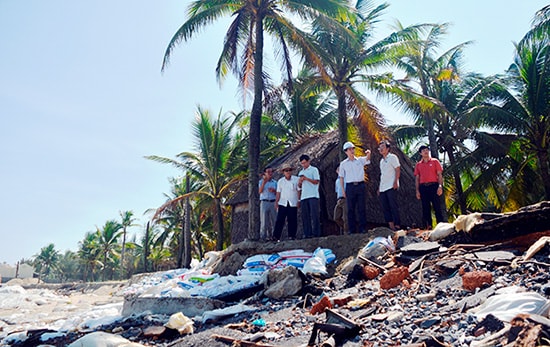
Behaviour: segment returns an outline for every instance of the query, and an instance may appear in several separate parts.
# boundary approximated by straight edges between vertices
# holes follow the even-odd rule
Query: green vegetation
[[[106,221],[102,227],[85,234],[76,253],[68,251],[63,255],[51,244],[45,247],[31,261],[44,281],[90,281],[124,279],[136,273],[189,266],[192,258],[201,259],[206,252],[224,249],[229,243],[230,211],[225,202],[235,194],[238,182],[248,176],[248,198],[256,201],[259,168],[282,154],[285,148],[312,134],[338,129],[340,142],[346,141],[353,124],[365,130],[375,139],[390,135],[414,161],[418,143],[429,143],[433,157],[439,157],[445,167],[445,201],[450,217],[474,211],[505,212],[550,198],[550,5],[536,13],[531,30],[515,45],[516,51],[509,69],[496,76],[483,76],[463,69],[465,41],[442,53],[438,50],[448,29],[446,24],[421,24],[403,28],[398,22],[392,34],[377,42],[371,42],[375,27],[387,5],[375,6],[374,1],[359,1],[350,9],[345,1],[300,2],[267,0],[257,1],[218,1],[202,0],[191,3],[187,19],[172,38],[165,53],[163,70],[177,45],[194,37],[207,25],[226,15],[234,19],[227,31],[216,71],[221,80],[231,71],[239,78],[243,94],[254,93],[252,109],[213,116],[210,111],[199,107],[192,125],[195,146],[192,151],[177,154],[175,159],[157,156],[145,157],[181,169],[182,176],[171,179],[172,188],[163,205],[152,209],[144,226],[138,228],[133,211],[119,212],[121,219]],[[386,127],[383,115],[362,93],[362,87],[387,98],[413,117],[414,124]],[[273,86],[263,68],[264,34],[273,35],[276,54],[282,61],[283,83]],[[257,239],[259,214],[255,203],[249,211],[249,238]],[[292,53],[297,53],[303,64],[294,71],[292,67]],[[291,20],[299,17],[312,24],[304,28],[292,24]]]

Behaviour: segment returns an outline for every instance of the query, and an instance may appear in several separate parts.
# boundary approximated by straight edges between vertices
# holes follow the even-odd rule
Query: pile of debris
[[[339,265],[324,271],[322,261],[312,268],[322,271],[307,271],[295,265],[265,269],[251,285],[225,291],[231,294],[212,297],[183,295],[179,297],[128,295],[136,286],[124,288],[127,294],[121,318],[109,324],[96,328],[96,332],[73,332],[45,340],[43,331],[28,332],[26,341],[3,340],[4,344],[14,346],[35,346],[30,341],[56,346],[85,344],[79,337],[103,341],[109,337],[124,339],[116,346],[133,341],[133,345],[176,346],[324,346],[531,346],[550,345],[550,203],[546,202],[505,215],[473,214],[459,217],[454,223],[441,223],[432,231],[421,230],[381,231],[371,235],[354,256],[346,259],[336,259]],[[273,260],[273,254],[264,254],[265,248],[248,249],[248,264],[259,259]],[[218,268],[225,257],[221,255],[215,260],[207,261],[210,268]],[[321,260],[331,253],[326,250],[317,253]],[[161,278],[183,276],[172,273],[160,274]]]

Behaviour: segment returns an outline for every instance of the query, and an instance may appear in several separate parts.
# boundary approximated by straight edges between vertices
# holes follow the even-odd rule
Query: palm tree
[[[78,271],[78,257],[77,253],[68,250],[59,258],[58,270],[59,278],[61,282],[66,282],[70,280],[75,281],[81,279]]]
[[[169,205],[161,211],[156,212],[154,218],[157,226],[161,226],[163,231],[159,232],[155,239],[155,246],[162,247],[169,244],[177,258],[176,263],[176,267],[189,267],[188,263],[184,262],[184,256],[188,258],[187,249],[187,243],[191,243],[190,238],[185,238],[185,225],[186,211],[184,201],[181,200],[176,203],[169,203],[187,193],[185,182],[180,179],[171,178],[171,182],[172,186],[170,195],[165,194]],[[194,190],[199,190],[195,185]]]
[[[124,278],[125,254],[126,240],[127,232],[127,228],[131,226],[135,226],[134,222],[137,220],[133,216],[133,211],[123,211],[125,212],[120,211],[122,230],[123,228],[122,235],[123,237],[121,249],[120,272],[121,279]]]
[[[95,268],[101,264],[100,260],[100,255],[101,257],[98,241],[98,234],[95,232],[89,232],[85,234],[85,235],[83,240],[79,242],[78,258],[80,263],[83,280],[85,282],[87,282],[89,278],[93,281],[95,278]]]
[[[511,146],[512,150],[509,154],[521,162],[520,171],[514,172],[513,178],[521,177],[522,170],[535,167],[538,176],[535,181],[528,182],[530,187],[544,187],[537,201],[541,199],[550,200],[550,92],[550,31],[539,30],[541,24],[534,27],[516,46],[516,51],[513,63],[505,76],[487,84],[485,88],[489,95],[488,102],[471,110],[472,115],[479,118],[488,126],[508,134],[517,134],[517,143]],[[550,7],[546,6],[546,23],[548,29],[548,16],[550,16]]]
[[[55,249],[55,245],[52,243],[47,246],[41,248],[40,253],[36,257],[34,261],[34,265],[39,271],[39,282],[43,274],[46,278],[50,275],[53,270],[57,269],[59,263],[60,257],[60,253]]]
[[[468,214],[467,198],[464,192],[461,173],[470,169],[462,159],[468,156],[471,150],[468,146],[468,141],[473,140],[480,126],[479,121],[467,115],[467,110],[479,101],[484,80],[479,76],[472,73],[461,78],[455,77],[451,79],[444,78],[431,82],[435,93],[431,98],[437,101],[439,110],[435,117],[431,118],[433,122],[433,131],[438,151],[446,154],[449,164],[446,168],[445,175],[453,179],[446,183],[446,192],[451,193],[449,210],[458,210],[459,214]],[[417,143],[426,137],[425,119],[420,117],[414,125],[400,125],[391,127],[392,134],[399,144],[412,143]],[[446,75],[442,71],[441,76]]]
[[[543,37],[547,36],[550,31],[550,5],[546,5],[536,13],[532,22],[532,27],[524,37],[521,41],[528,41],[533,39],[537,37]]]
[[[119,249],[118,239],[122,233],[122,225],[118,222],[114,220],[110,220],[105,222],[103,228],[96,230],[98,241],[98,247],[102,256],[103,262],[103,280],[106,281],[106,272],[109,267],[109,262],[113,262],[113,257],[117,255],[118,247]]]
[[[350,116],[358,120],[367,133],[377,141],[381,139],[385,131],[383,116],[359,89],[360,86],[376,91],[383,90],[380,86],[389,84],[392,78],[391,74],[379,73],[380,69],[390,65],[396,52],[399,48],[401,39],[396,32],[376,42],[372,42],[375,26],[383,12],[389,5],[385,3],[375,6],[372,0],[358,0],[355,6],[356,18],[338,17],[339,23],[347,30],[341,31],[320,17],[314,22],[312,34],[319,60],[312,66],[320,71],[319,83],[323,83],[336,95],[340,146],[348,139],[348,120]],[[341,158],[345,155],[340,152]]]
[[[396,28],[405,41],[406,49],[395,58],[399,68],[406,73],[403,83],[386,89],[395,102],[411,114],[415,120],[415,124],[424,128],[428,138],[431,156],[439,159],[439,147],[436,134],[437,121],[450,117],[450,113],[441,99],[445,96],[450,86],[459,81],[461,72],[461,60],[464,48],[472,42],[464,42],[449,49],[438,56],[436,50],[441,46],[441,39],[447,32],[448,24],[424,24],[403,28],[401,24],[397,21]]]
[[[189,19],[176,31],[165,52],[162,70],[168,64],[172,51],[182,40],[187,41],[204,27],[224,16],[233,16],[234,20],[227,31],[221,55],[216,68],[218,78],[223,79],[229,70],[235,73],[243,90],[253,90],[254,96],[250,118],[248,155],[249,159],[248,163],[249,225],[249,238],[254,239],[259,238],[259,215],[258,192],[260,147],[262,104],[266,76],[263,68],[264,48],[264,32],[274,36],[282,63],[282,70],[288,81],[292,78],[290,47],[301,48],[308,52],[306,35],[283,14],[295,15],[306,23],[316,18],[343,14],[347,2],[343,0],[327,0],[305,1],[281,0],[198,0],[191,3],[188,12]],[[316,60],[316,55],[305,53],[307,59]]]
[[[151,155],[146,158],[160,162],[170,164],[189,172],[201,185],[199,189],[179,196],[169,201],[159,208],[156,214],[157,217],[166,209],[174,206],[190,196],[204,195],[212,200],[212,206],[216,217],[217,239],[217,249],[222,251],[224,240],[224,224],[222,208],[223,202],[231,190],[233,184],[239,180],[244,172],[243,161],[244,141],[243,137],[234,133],[243,114],[237,114],[231,119],[227,117],[222,119],[221,111],[215,120],[210,113],[198,107],[197,116],[192,125],[195,140],[196,152],[183,152],[177,155],[181,161]]]
[[[286,81],[279,86],[270,90],[266,95],[266,113],[269,123],[265,130],[265,134],[269,134],[277,139],[278,144],[289,145],[296,142],[302,137],[314,133],[324,132],[334,127],[337,121],[336,106],[334,98],[326,92],[327,87],[317,85],[318,77],[312,69],[303,68],[292,81]]]

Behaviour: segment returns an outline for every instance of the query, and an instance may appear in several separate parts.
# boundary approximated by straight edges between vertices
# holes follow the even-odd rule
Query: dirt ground
[[[317,238],[293,240],[287,240],[279,242],[263,242],[245,241],[227,248],[223,253],[221,261],[214,265],[213,272],[218,273],[222,276],[226,275],[235,274],[242,266],[247,258],[256,254],[272,254],[288,250],[301,249],[307,252],[312,252],[319,247],[330,249],[336,257],[336,262],[327,266],[329,277],[333,275],[337,267],[350,257],[355,257],[360,249],[364,247],[369,241],[378,236],[386,237],[393,234],[393,231],[384,227],[379,227],[368,231],[364,234],[340,235],[335,235]]]

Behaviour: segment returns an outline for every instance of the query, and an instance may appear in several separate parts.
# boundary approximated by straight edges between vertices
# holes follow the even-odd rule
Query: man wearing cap
[[[364,166],[370,164],[370,150],[365,151],[366,156],[358,157],[355,156],[355,148],[354,144],[350,142],[345,142],[342,148],[348,157],[340,163],[339,175],[341,188],[344,193],[344,197],[346,200],[348,211],[348,229],[351,234],[357,232],[356,227],[356,208],[359,220],[359,232],[362,233],[366,232],[366,189],[364,175]]]
[[[260,210],[260,238],[263,240],[271,239],[276,217],[275,201],[276,195],[277,181],[273,177],[273,168],[269,167],[266,167],[259,182]]]
[[[422,145],[418,150],[422,158],[416,165],[414,171],[416,191],[416,197],[421,200],[422,208],[422,227],[426,229],[432,229],[432,223],[431,208],[433,207],[435,214],[437,223],[444,222],[444,218],[441,208],[441,203],[439,197],[443,194],[442,186],[443,182],[442,173],[443,170],[439,160],[432,158],[428,146]]]
[[[288,224],[288,237],[293,240],[296,236],[297,228],[297,212],[300,202],[300,192],[298,187],[299,181],[298,176],[292,175],[293,169],[289,164],[283,164],[281,169],[284,176],[277,181],[277,189],[275,201],[275,206],[277,210],[277,216],[274,231],[274,237],[276,240],[280,240],[283,228],[286,220]]]

